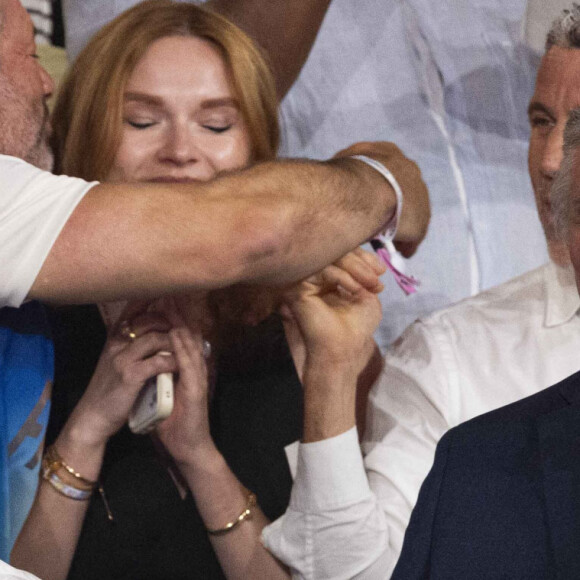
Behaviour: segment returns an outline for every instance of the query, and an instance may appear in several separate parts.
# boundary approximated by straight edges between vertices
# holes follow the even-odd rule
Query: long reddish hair
[[[152,43],[167,36],[192,36],[208,40],[219,50],[231,75],[232,85],[249,132],[252,146],[252,161],[270,160],[276,156],[279,139],[276,89],[270,69],[259,49],[245,33],[225,18],[202,7],[187,3],[179,3],[168,0],[150,0],[139,4],[122,14],[99,31],[80,54],[63,83],[53,113],[53,139],[58,171],[89,180],[106,180],[120,144],[123,118],[123,99],[126,84],[135,67]]]

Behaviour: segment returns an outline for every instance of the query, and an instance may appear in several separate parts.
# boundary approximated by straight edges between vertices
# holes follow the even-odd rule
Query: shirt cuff
[[[322,510],[334,509],[362,501],[369,497],[371,492],[366,475],[356,427],[337,436],[313,443],[299,444],[297,472],[290,500],[290,508],[302,512],[318,512]]]

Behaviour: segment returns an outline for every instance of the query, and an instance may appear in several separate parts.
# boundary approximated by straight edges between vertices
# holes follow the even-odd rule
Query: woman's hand
[[[201,329],[193,327],[191,320],[187,326],[175,310],[167,313],[174,327],[169,334],[176,361],[178,373],[174,391],[174,407],[171,415],[157,427],[157,435],[180,468],[185,464],[191,465],[206,458],[210,454],[217,452],[210,434],[208,411],[208,376]]]
[[[76,429],[77,436],[81,433],[84,443],[95,445],[104,444],[127,420],[131,408],[140,390],[147,379],[161,373],[176,371],[175,358],[171,355],[172,347],[168,334],[171,325],[158,313],[145,313],[133,318],[128,327],[137,337],[133,339],[116,332],[109,337],[88,387],[72,414],[67,423],[67,429]]]

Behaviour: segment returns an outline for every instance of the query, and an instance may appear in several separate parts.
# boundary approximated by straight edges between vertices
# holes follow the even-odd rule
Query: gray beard
[[[47,133],[49,112],[45,102],[41,101],[34,106],[16,93],[4,77],[0,73],[0,154],[9,155],[20,158],[42,169],[50,171],[53,165],[53,157],[49,146]]]

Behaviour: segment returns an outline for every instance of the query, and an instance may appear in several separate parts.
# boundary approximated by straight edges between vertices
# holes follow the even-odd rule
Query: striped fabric
[[[53,12],[51,0],[21,0],[22,4],[26,9],[30,15],[35,28],[35,39],[37,44],[52,44],[53,24]]]

